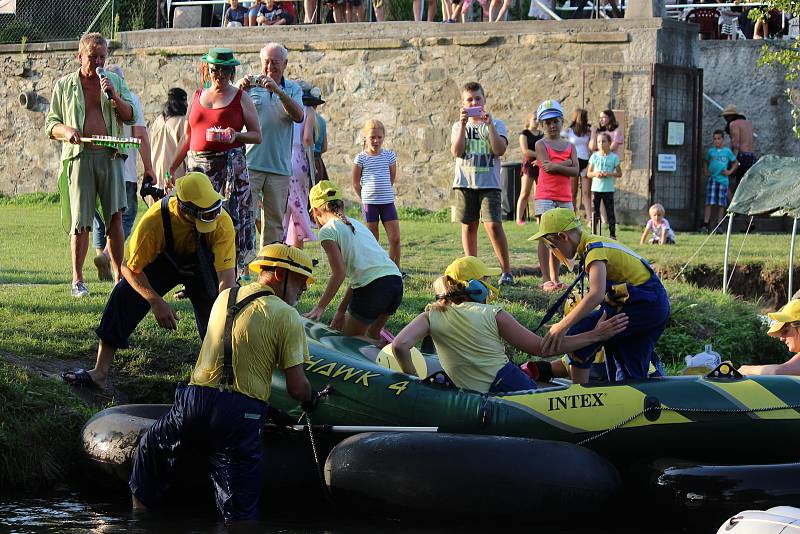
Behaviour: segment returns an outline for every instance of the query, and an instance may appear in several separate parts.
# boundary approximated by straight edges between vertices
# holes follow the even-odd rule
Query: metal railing
[[[43,2],[39,0],[17,0],[15,14],[0,14],[0,44],[46,42],[70,40],[78,40],[83,33],[96,31],[111,39],[117,31],[155,27],[157,0],[62,0],[58,2]]]

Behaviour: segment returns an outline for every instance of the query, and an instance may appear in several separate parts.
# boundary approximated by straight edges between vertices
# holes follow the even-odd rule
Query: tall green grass
[[[70,297],[70,261],[68,240],[59,225],[59,209],[52,196],[0,198],[0,404],[4,407],[0,412],[0,489],[46,484],[61,477],[77,449],[77,428],[97,406],[90,406],[59,381],[32,376],[7,361],[27,360],[41,366],[92,366],[97,342],[94,332],[112,287],[109,282],[99,282],[90,260],[84,271],[92,295],[81,300]],[[680,369],[684,355],[700,352],[707,343],[736,363],[781,361],[789,356],[783,346],[767,336],[758,305],[719,292],[668,281],[666,285],[672,301],[672,318],[656,349],[671,370]],[[114,385],[128,402],[170,402],[176,381],[188,378],[200,344],[189,303],[169,300],[181,317],[176,331],[163,331],[149,315],[132,336],[130,348],[118,352],[112,369]],[[403,304],[387,326],[396,333],[432,300],[431,284],[449,262],[462,254],[459,225],[449,223],[449,212],[401,208],[402,268],[408,273]],[[526,240],[535,230],[535,224],[521,226],[505,224],[517,285],[503,288],[499,303],[525,325],[533,329],[556,296],[539,291],[540,278],[534,274],[537,263],[534,244]],[[686,261],[705,236],[679,235],[679,244],[673,247],[638,246],[639,228],[622,228],[618,233],[620,240],[654,261]],[[316,274],[317,282],[304,296],[297,309],[308,312],[319,299],[330,272],[318,242],[306,246],[312,256],[322,260]],[[768,261],[777,249],[785,254],[785,236],[752,236],[754,245],[747,253],[754,261]],[[497,264],[484,231],[479,232],[479,255],[491,265]],[[721,264],[718,243],[704,248],[697,261]],[[335,299],[322,320],[329,321],[337,303]],[[517,360],[525,356],[510,352]]]

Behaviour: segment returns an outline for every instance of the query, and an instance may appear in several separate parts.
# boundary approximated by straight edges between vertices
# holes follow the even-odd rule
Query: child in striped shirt
[[[396,156],[394,152],[382,148],[385,137],[385,127],[379,120],[369,119],[361,131],[365,148],[355,157],[352,173],[353,185],[357,196],[362,205],[362,210],[367,227],[379,241],[379,221],[382,221],[389,243],[389,256],[399,268],[400,262],[400,236],[398,214],[394,203],[395,197],[393,186],[396,179]]]

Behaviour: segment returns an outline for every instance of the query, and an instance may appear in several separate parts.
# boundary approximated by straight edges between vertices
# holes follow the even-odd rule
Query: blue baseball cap
[[[537,120],[540,121],[551,118],[560,118],[564,116],[563,109],[560,103],[556,100],[545,100],[538,106],[536,114]]]

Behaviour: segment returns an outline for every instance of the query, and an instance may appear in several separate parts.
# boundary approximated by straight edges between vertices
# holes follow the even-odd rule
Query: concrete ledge
[[[398,48],[397,41],[401,41],[403,46],[438,46],[452,44],[463,46],[481,46],[491,43],[493,38],[520,39],[524,36],[570,35],[587,35],[582,42],[597,42],[587,36],[601,34],[604,42],[629,42],[628,33],[660,29],[691,32],[691,25],[669,19],[653,18],[632,20],[628,19],[543,21],[512,21],[500,23],[477,23],[455,24],[401,22],[307,25],[264,28],[202,28],[134,31],[119,33],[119,40],[126,48],[165,48],[213,43],[217,46],[228,46],[238,50],[242,45],[256,43],[263,45],[270,41],[278,41],[293,49],[305,44],[334,43],[328,49],[387,49]],[[356,47],[350,42],[359,42]],[[539,42],[560,42],[543,40]]]
[[[485,35],[481,36],[458,36],[453,38],[452,42],[457,45],[464,46],[480,46],[488,44],[493,40],[492,36]]]
[[[60,41],[54,42],[46,43],[48,51],[67,51],[78,50],[79,46],[79,41]]]
[[[630,35],[626,32],[615,32],[613,33],[609,32],[587,33],[583,32],[577,34],[575,42],[580,43],[626,43],[630,41]]]
[[[314,42],[307,45],[307,49],[312,50],[326,50],[379,49],[396,49],[403,48],[407,45],[403,40],[397,39],[372,39],[360,40],[352,39],[350,40],[341,40]]]

